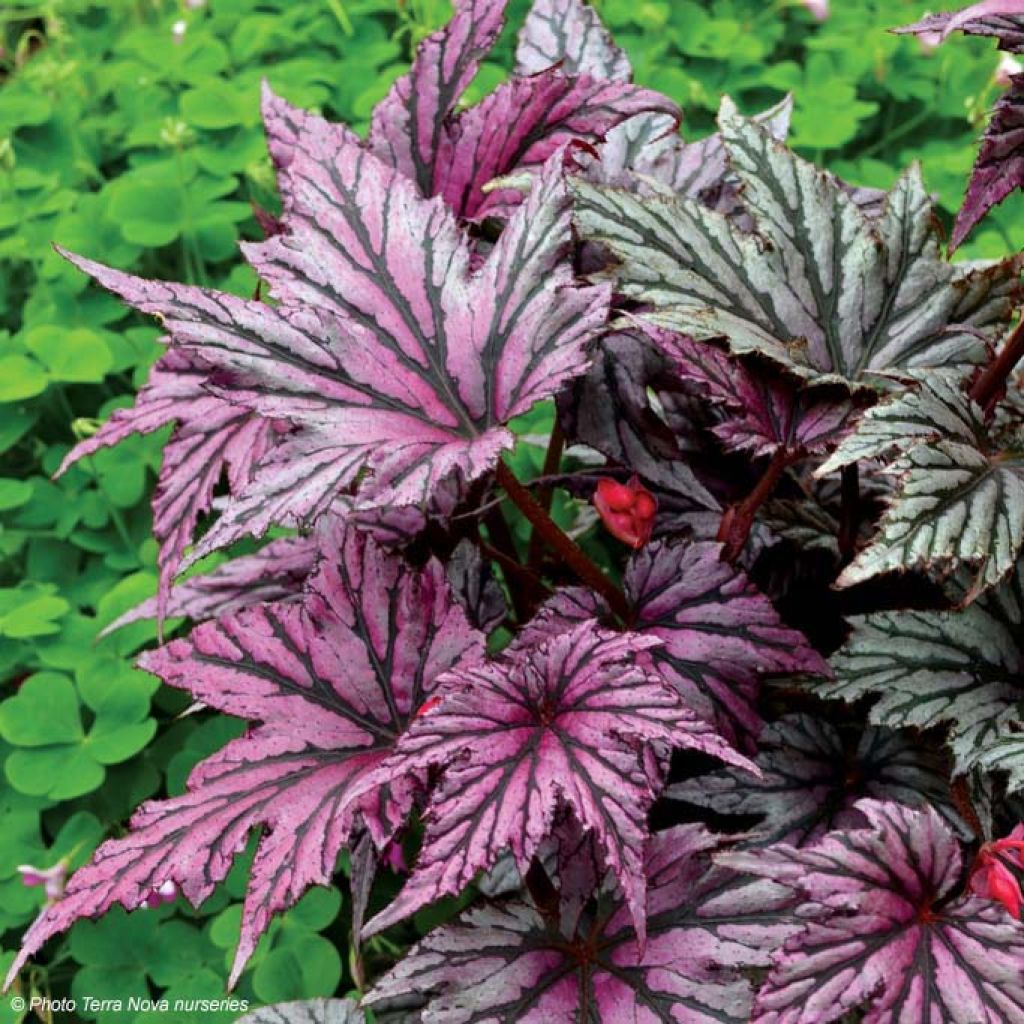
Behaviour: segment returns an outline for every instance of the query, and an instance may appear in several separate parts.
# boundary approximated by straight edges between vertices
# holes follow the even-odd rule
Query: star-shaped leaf
[[[654,667],[687,703],[730,739],[742,740],[748,746],[761,730],[762,722],[755,705],[762,675],[794,673],[828,674],[828,666],[798,631],[786,627],[771,604],[742,571],[721,560],[722,545],[712,542],[683,543],[657,540],[636,553],[627,565],[623,587],[631,610],[628,627],[635,636],[656,638],[661,643],[648,653]],[[561,590],[537,615],[517,641],[523,648],[566,629],[570,624],[609,613],[602,599],[587,590]]]
[[[274,307],[199,288],[139,279],[76,257],[75,262],[138,308],[161,317],[174,344],[229,372],[218,390],[238,407],[249,407],[265,418],[288,418],[302,428],[277,445],[193,553],[192,560],[247,533],[262,534],[271,523],[297,523],[323,514],[342,490],[360,482],[354,509],[427,508],[452,480],[469,481],[488,471],[513,440],[505,424],[587,367],[585,348],[605,319],[609,292],[605,287],[577,288],[565,256],[570,239],[569,205],[558,155],[552,158],[528,201],[517,211],[481,268],[470,271],[470,242],[441,199],[423,200],[412,183],[352,142],[318,151],[319,140],[300,131],[301,145],[288,169],[294,189],[287,233],[247,247],[247,255],[282,304]]]
[[[365,827],[382,844],[402,822],[421,779],[417,772],[381,771],[400,735],[447,669],[482,658],[483,639],[452,600],[438,562],[417,573],[352,530],[335,536],[337,558],[323,563],[304,600],[251,607],[197,627],[190,636],[143,655],[141,665],[213,709],[251,721],[251,729],[193,769],[185,795],[141,805],[128,836],[103,843],[90,863],[71,877],[63,899],[44,910],[28,932],[8,980],[45,941],[82,917],[93,917],[118,903],[135,910],[158,887],[174,881],[188,900],[198,907],[222,880],[254,829],[263,829],[251,871],[232,979],[236,980],[273,914],[293,904],[310,885],[330,883],[339,851],[356,829]]]
[[[672,127],[680,121],[679,111],[667,97],[600,73],[598,66],[548,65],[528,74],[514,76],[476,105],[457,111],[457,103],[501,29],[507,0],[460,0],[452,20],[420,45],[411,71],[398,79],[385,99],[374,109],[368,146],[371,151],[415,182],[423,196],[443,195],[456,214],[476,220],[519,203],[521,195],[514,190],[484,190],[491,180],[540,168],[550,155],[571,139],[595,144],[624,119],[654,111]]]
[[[963,867],[959,841],[933,809],[913,810],[896,804],[865,800],[858,806],[872,827],[834,832],[814,846],[801,849],[785,845],[720,856],[720,862],[788,886],[804,898],[795,916],[806,924],[777,955],[755,1002],[752,1024],[810,1021],[827,1024],[860,1009],[867,1024],[998,1024],[1024,1018],[1024,924],[1013,919],[999,903],[956,894],[962,885]]]
[[[728,815],[756,815],[764,820],[748,832],[743,845],[762,846],[783,842],[798,846],[812,845],[831,829],[864,827],[866,819],[853,805],[862,798],[886,799],[913,806],[931,805],[962,833],[970,834],[952,805],[946,768],[935,754],[919,744],[907,732],[874,727],[865,728],[856,744],[845,743],[838,730],[826,721],[804,714],[790,714],[768,725],[758,738],[759,751],[756,761],[763,774],[755,779],[728,768],[670,786],[665,795]]]
[[[171,584],[180,567],[185,550],[192,541],[200,516],[210,510],[215,488],[226,473],[231,493],[240,493],[250,481],[254,468],[273,442],[276,426],[265,418],[210,393],[211,368],[187,353],[171,350],[154,365],[147,383],[139,392],[133,407],[116,410],[95,434],[78,444],[65,458],[58,472],[62,473],[79,460],[135,434],[147,434],[171,423],[176,426],[164,450],[163,461],[153,499],[154,534],[159,542],[160,585],[154,615],[160,619],[171,613],[165,608]]]
[[[856,430],[821,468],[821,473],[868,458],[898,453],[888,471],[897,482],[875,536],[838,578],[838,586],[850,586],[888,571],[922,568],[942,577],[962,568],[973,579],[964,599],[970,601],[1012,572],[1024,542],[1024,454],[1011,430],[1006,440],[1016,447],[1001,447],[1001,439],[987,426],[981,409],[964,393],[955,375],[935,373],[919,377],[917,390],[902,393],[868,411]]]
[[[557,808],[566,805],[585,829],[592,830],[604,858],[621,885],[640,936],[644,933],[643,849],[647,834],[646,819],[662,774],[652,752],[652,744],[698,749],[740,766],[751,764],[684,704],[676,692],[638,662],[636,657],[660,642],[655,638],[608,633],[589,620],[539,646],[520,648],[501,661],[451,673],[439,691],[440,704],[419,719],[399,744],[395,763],[404,769],[440,767],[444,774],[427,807],[428,825],[415,869],[400,895],[366,927],[375,933],[442,895],[457,893],[509,849],[523,874],[551,831]]]
[[[564,869],[555,907],[540,907],[526,899],[512,899],[471,909],[456,922],[435,930],[375,987],[364,1002],[375,1009],[407,1005],[409,997],[427,998],[427,1006],[416,1020],[443,1020],[449,1024],[568,1024],[584,1020],[598,1024],[618,1024],[625,1021],[663,1021],[681,1024],[747,1024],[752,998],[743,969],[767,965],[769,949],[780,945],[795,928],[787,921],[792,900],[785,888],[768,881],[750,882],[709,866],[708,853],[716,841],[699,826],[682,825],[653,836],[645,856],[647,938],[643,943],[634,928],[630,909],[615,889],[610,874],[591,904],[592,882],[601,878],[592,842],[562,843],[556,859]]]
[[[869,713],[871,721],[885,726],[928,728],[948,725],[958,771],[965,771],[978,761],[990,744],[998,743],[1009,733],[1006,718],[1024,698],[1024,649],[1018,635],[1024,615],[1020,572],[963,609],[948,611],[901,611],[879,612],[852,619],[853,630],[847,644],[831,659],[835,679],[814,684],[818,694],[853,701],[869,696],[878,696]]]
[[[742,202],[753,218],[756,233],[750,233],[696,200],[658,195],[648,198],[575,180],[576,217],[585,238],[607,245],[620,262],[614,273],[619,287],[628,297],[655,308],[643,318],[701,340],[724,338],[734,353],[760,353],[805,379],[860,385],[866,372],[930,366],[969,365],[986,355],[985,340],[997,337],[1016,303],[1019,261],[952,266],[941,260],[931,204],[916,167],[901,176],[878,218],[863,212],[839,181],[800,159],[754,122],[739,117],[731,103],[724,101],[719,123],[731,170],[744,184]]]

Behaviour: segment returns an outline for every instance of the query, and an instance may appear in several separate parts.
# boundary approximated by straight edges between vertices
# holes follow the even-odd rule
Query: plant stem
[[[773,456],[763,476],[748,496],[739,503],[729,507],[723,515],[718,532],[717,539],[725,545],[722,555],[723,560],[733,562],[742,550],[749,536],[757,511],[774,490],[785,469],[796,460],[796,456],[785,447],[780,447]]]
[[[860,523],[860,494],[858,465],[854,463],[843,468],[841,474],[841,504],[838,542],[841,560],[844,565],[852,559],[855,549]]]
[[[497,468],[497,480],[520,511],[535,528],[543,540],[581,580],[606,599],[614,612],[624,620],[628,620],[630,613],[629,605],[622,591],[590,559],[577,544],[554,523],[550,516],[516,477],[504,460],[499,460]]]
[[[500,507],[494,506],[488,511],[484,521],[491,544],[482,547],[483,552],[499,563],[508,575],[516,575],[521,585],[513,585],[513,580],[508,580],[508,587],[517,621],[521,623],[526,621],[531,617],[534,603],[533,598],[532,587],[523,580],[522,573],[526,571],[519,561],[514,539]]]
[[[565,440],[556,411],[554,424],[551,434],[542,469],[542,479],[553,477],[560,467]],[[543,553],[543,539],[535,526],[532,531],[529,545],[527,563],[530,569],[535,570],[539,567]],[[546,513],[550,513],[553,494],[553,487],[548,483],[537,489],[536,500]]]
[[[1024,316],[1002,349],[977,380],[971,389],[970,396],[983,410],[986,415],[990,414],[1003,389],[1007,378],[1024,355]]]
[[[985,841],[986,837],[979,817],[973,805],[967,785],[966,776],[961,775],[955,779],[951,787],[951,795],[956,808],[975,833],[979,840]]]

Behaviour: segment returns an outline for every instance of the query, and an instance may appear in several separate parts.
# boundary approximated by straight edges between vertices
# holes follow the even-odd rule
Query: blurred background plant
[[[121,268],[253,294],[255,279],[236,254],[239,239],[260,237],[251,203],[275,209],[273,177],[259,123],[258,90],[263,75],[288,100],[364,128],[371,108],[405,66],[414,45],[450,14],[448,0],[54,0],[44,3],[5,0],[0,7],[0,620],[0,943],[4,964],[46,894],[25,884],[17,866],[78,865],[146,796],[181,792],[190,767],[237,729],[228,721],[183,714],[182,700],[130,666],[129,655],[156,635],[148,622],[99,638],[101,627],[155,590],[155,555],[148,500],[164,435],[136,438],[86,460],[55,483],[50,478],[66,451],[116,407],[129,404],[157,355],[156,331],[95,290],[51,250],[51,240]],[[919,158],[947,217],[958,207],[983,119],[1000,85],[996,51],[980,38],[930,52],[915,38],[888,35],[886,28],[914,20],[929,6],[921,0],[834,0],[831,5],[784,0],[598,0],[601,16],[633,59],[637,80],[673,96],[686,110],[685,133],[694,138],[710,130],[721,93],[730,93],[746,111],[761,110],[791,90],[796,98],[792,137],[799,150],[856,183],[887,188],[905,164]],[[217,896],[196,913],[181,902],[79,924],[47,961],[33,968],[32,989],[49,995],[220,997],[239,921],[244,863]],[[272,928],[240,983],[239,995],[257,1004],[348,991],[354,983],[345,953],[350,911],[337,890],[313,892]],[[1020,198],[1015,196],[986,220],[959,258],[999,255],[1024,246]],[[502,78],[511,62],[512,30],[476,83],[482,93]],[[415,922],[425,932],[445,910],[442,906]],[[0,1024],[20,1019],[0,1000]],[[102,1018],[105,1024],[138,1019],[128,1012]],[[165,1018],[150,1011],[137,1018],[157,1024]],[[513,27],[529,3],[516,0]],[[391,952],[381,944],[369,954],[387,959]],[[203,1016],[211,1024],[236,1014]]]

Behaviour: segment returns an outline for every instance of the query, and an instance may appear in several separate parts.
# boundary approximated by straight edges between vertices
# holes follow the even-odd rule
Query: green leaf
[[[272,950],[258,963],[253,972],[253,988],[259,998],[269,1003],[333,994],[340,980],[342,967],[339,953],[331,942],[318,935],[306,933]]]
[[[44,364],[53,380],[88,383],[101,381],[113,367],[114,361],[109,348],[103,338],[96,332],[87,328],[68,329],[54,324],[36,326],[25,333],[25,347]]]
[[[58,633],[60,628],[56,621],[67,613],[71,606],[62,597],[42,595],[27,599],[0,616],[0,635],[16,638],[26,638]]]
[[[19,354],[0,355],[0,403],[17,401],[33,397],[45,390],[48,378],[42,366],[34,360]]]
[[[20,507],[29,501],[33,492],[31,484],[25,481],[0,476],[0,511],[8,511]]]

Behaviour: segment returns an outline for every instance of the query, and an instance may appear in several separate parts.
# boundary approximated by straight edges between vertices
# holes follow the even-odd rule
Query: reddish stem
[[[841,503],[838,542],[841,560],[844,565],[851,560],[855,551],[860,522],[860,494],[858,465],[854,463],[843,468],[841,474]]]
[[[954,805],[967,823],[971,827],[978,839],[983,841],[986,837],[979,817],[973,805],[967,785],[966,777],[961,775],[952,783],[951,790]]]
[[[1006,381],[1010,374],[1024,355],[1024,316],[1002,349],[972,386],[970,396],[983,410],[988,415],[1003,393]]]
[[[545,457],[540,479],[546,479],[556,475],[560,466],[564,447],[564,435],[561,429],[556,410],[556,416]],[[531,534],[529,545],[527,563],[530,569],[535,570],[539,567],[543,553],[544,542],[539,532],[535,527]],[[552,484],[544,484],[536,491],[536,499],[546,513],[550,513],[553,494]]]
[[[512,581],[508,579],[508,588],[517,620],[522,623],[529,619],[538,600],[536,590],[532,580],[525,578],[526,569],[519,561],[514,539],[500,507],[495,506],[488,511],[485,521],[491,543],[483,547],[484,553],[498,562],[509,575],[514,573],[519,581],[518,585],[512,585]]]
[[[786,448],[780,447],[773,456],[763,476],[748,496],[739,503],[731,506],[724,512],[716,539],[724,544],[722,559],[733,563],[741,552],[749,536],[758,510],[772,493],[785,470],[797,460],[796,456]]]
[[[554,523],[549,514],[518,479],[504,461],[500,460],[497,467],[497,480],[512,501],[534,528],[543,540],[581,580],[606,599],[614,612],[622,619],[627,620],[631,611],[623,593],[589,558],[577,544]]]

